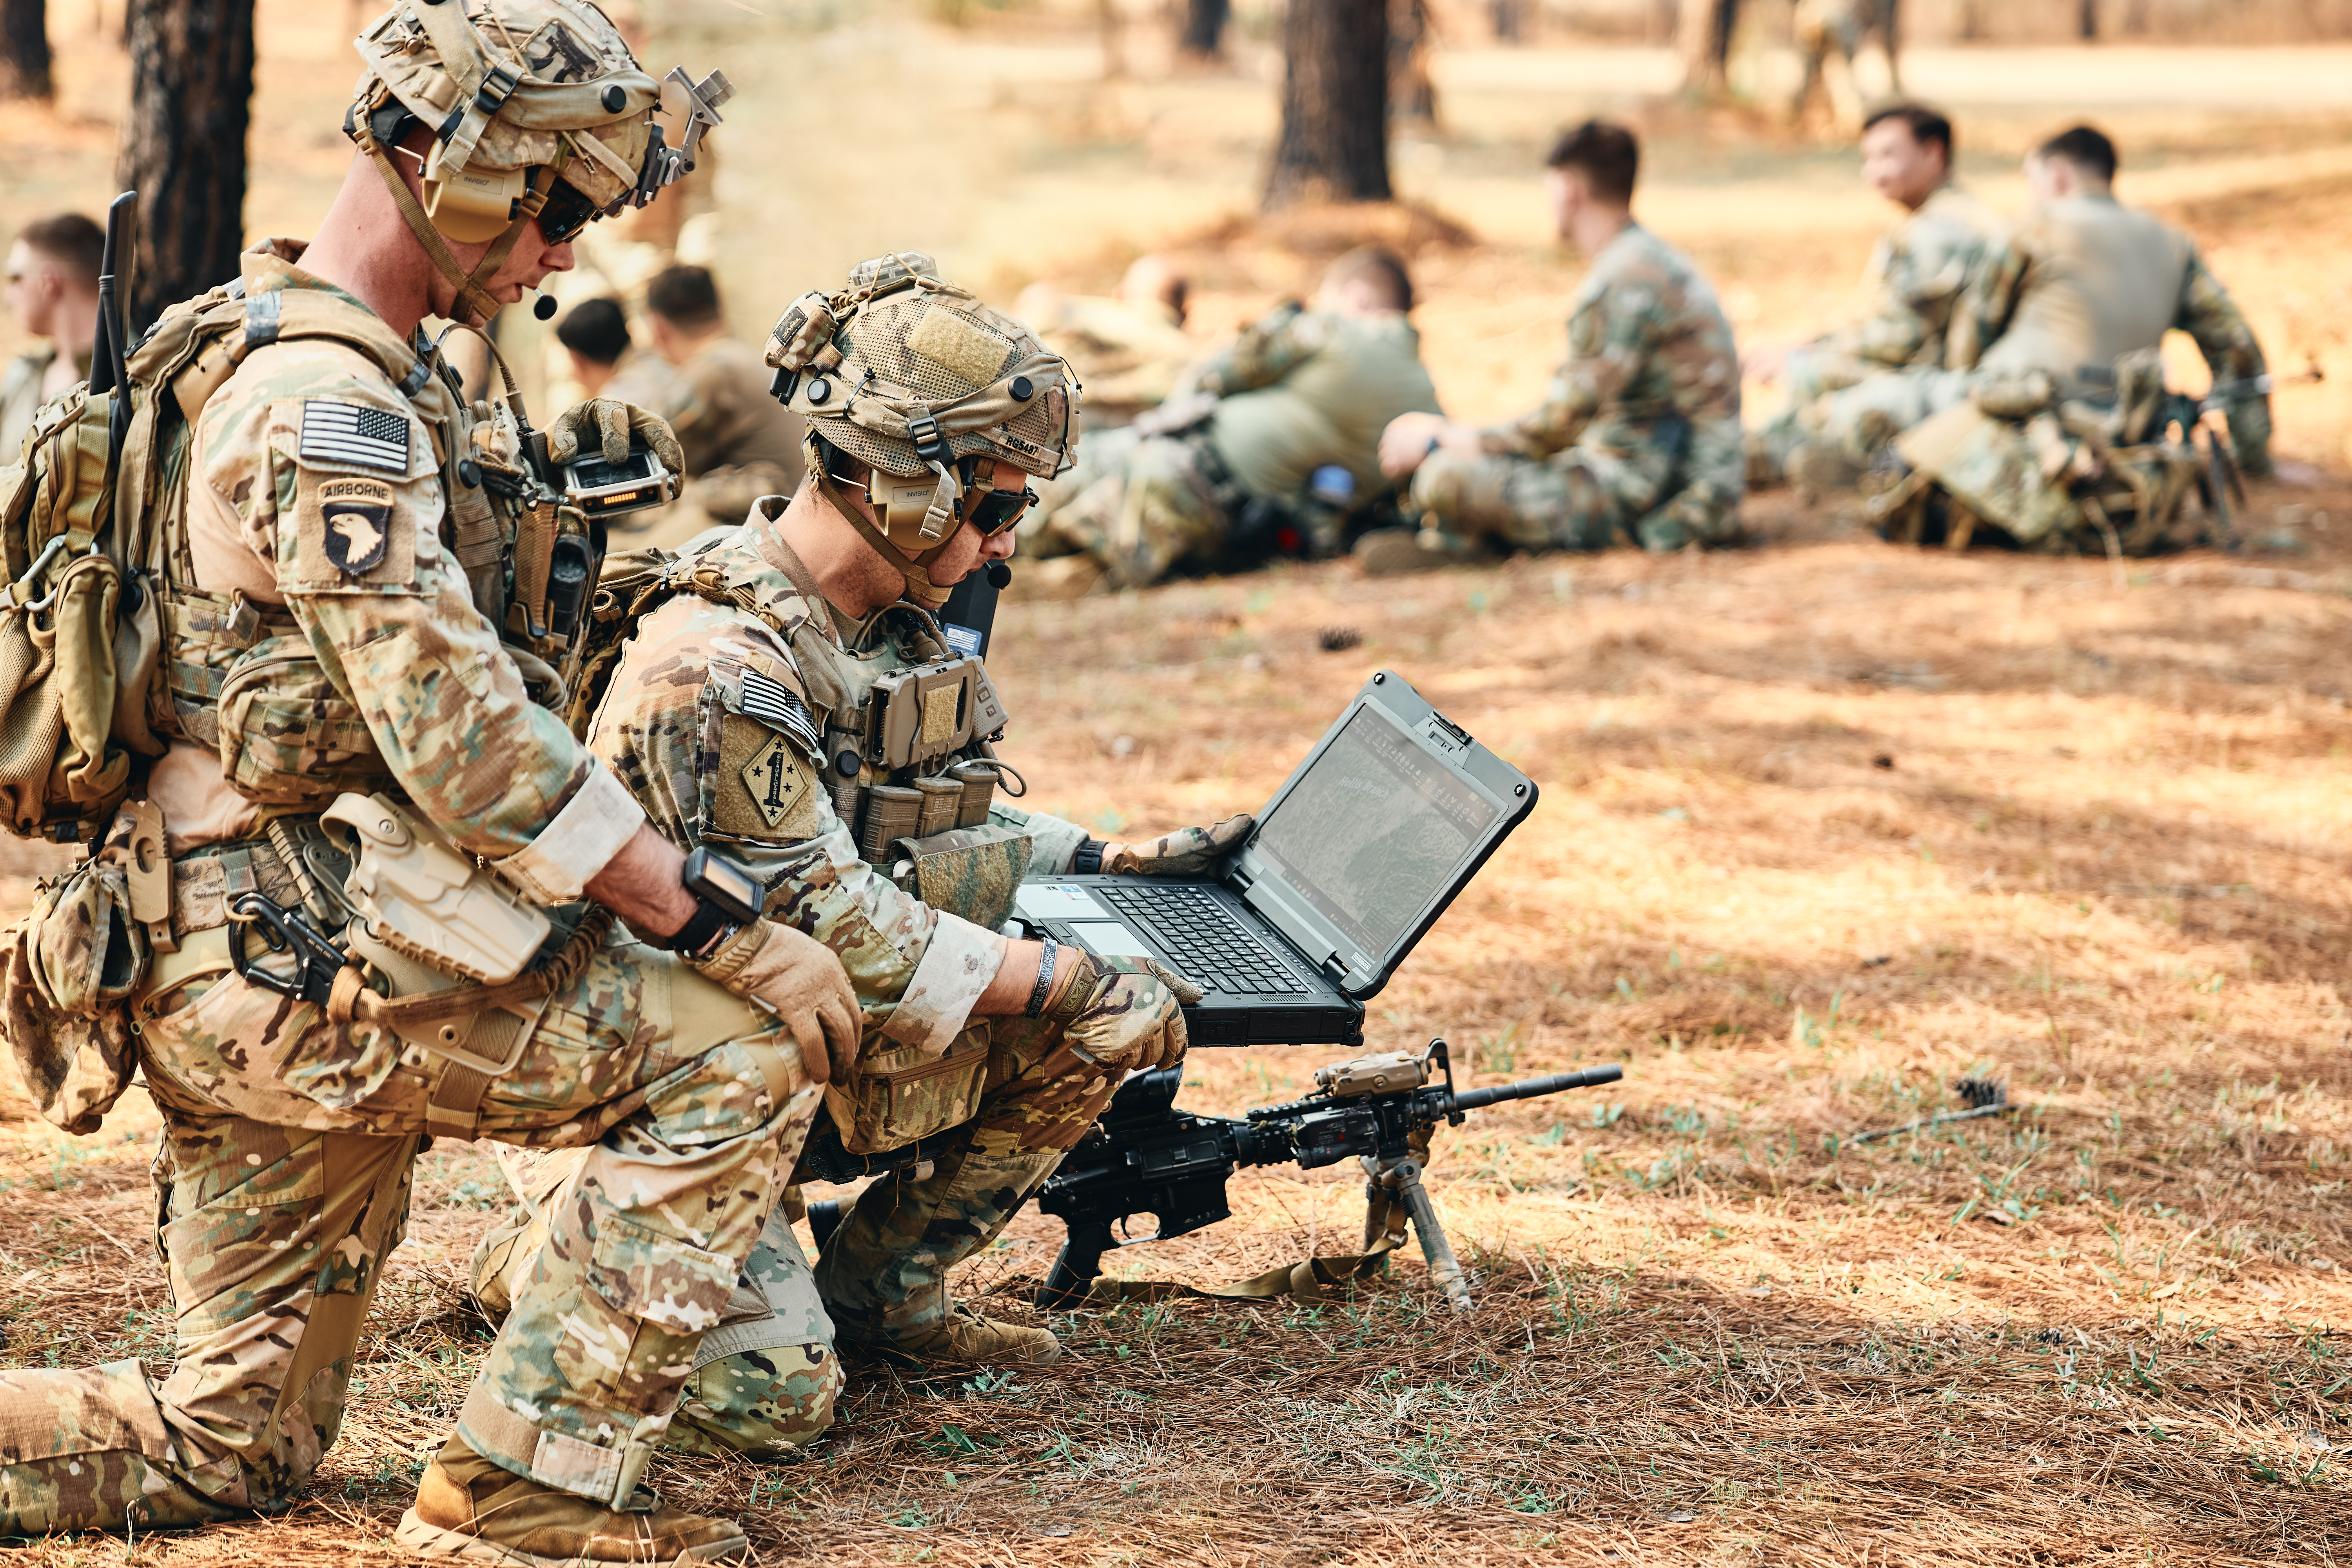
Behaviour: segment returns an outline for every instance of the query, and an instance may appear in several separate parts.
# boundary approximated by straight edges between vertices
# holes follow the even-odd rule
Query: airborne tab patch
[[[341,478],[324,480],[317,490],[323,526],[321,545],[330,561],[346,575],[358,576],[383,563],[389,544],[394,496],[390,484],[375,479]]]
[[[405,415],[380,408],[320,399],[304,402],[298,456],[302,459],[371,468],[405,476],[409,466],[410,423]]]

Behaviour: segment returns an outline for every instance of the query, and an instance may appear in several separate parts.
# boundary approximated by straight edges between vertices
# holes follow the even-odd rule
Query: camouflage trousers
[[[1134,426],[1088,432],[1081,438],[1074,468],[1040,489],[1040,501],[1020,526],[1021,553],[1037,558],[1084,553],[1098,562],[1112,587],[1140,587],[1160,580],[1181,562],[1213,563],[1223,553],[1232,530],[1236,495],[1202,426],[1176,435],[1145,435]]]
[[[1444,451],[1433,452],[1413,474],[1408,499],[1426,522],[1467,538],[1495,538],[1518,549],[1607,549],[1622,532],[1650,552],[1666,552],[1697,541],[1719,542],[1738,532],[1736,510],[1716,514],[1690,490],[1670,495],[1660,504],[1660,477],[1646,464],[1598,449],[1573,447],[1543,460],[1508,455],[1465,457]]]
[[[338,1433],[362,1326],[388,1257],[403,1237],[414,1161],[423,1143],[436,1059],[368,1025],[336,1026],[318,1008],[251,985],[227,972],[226,931],[209,931],[159,959],[137,1009],[144,1075],[166,1124],[157,1164],[158,1237],[176,1304],[175,1365],[157,1385],[131,1361],[88,1370],[0,1373],[0,1534],[184,1525],[286,1507]],[[820,1100],[793,1041],[745,1002],[650,948],[613,942],[538,1007],[512,1069],[491,1080],[476,1119],[478,1136],[524,1145],[583,1147],[577,1182],[550,1215],[551,1237],[463,1406],[457,1429],[473,1448],[519,1474],[615,1506],[625,1501],[670,1424],[703,1333],[720,1321]]]
[[[1121,1077],[1078,1058],[1050,1026],[1029,1019],[992,1020],[988,1067],[974,1112],[924,1176],[904,1168],[868,1185],[825,1246],[812,1272],[782,1205],[770,1215],[722,1323],[705,1336],[666,1441],[667,1447],[704,1454],[771,1452],[808,1443],[828,1427],[843,1380],[835,1339],[866,1342],[940,1321],[950,1310],[946,1274],[991,1243],[1099,1115]],[[527,1211],[561,1199],[569,1155],[553,1156],[522,1184],[526,1209],[489,1234],[475,1253],[473,1274],[478,1299],[496,1313],[529,1271],[546,1228]]]
[[[1867,468],[1895,438],[1932,416],[1966,400],[1974,379],[1971,372],[1924,368],[1887,370],[1818,397],[1801,408],[1797,422],[1803,440],[1821,442],[1857,467]]]
[[[1792,351],[1783,365],[1780,378],[1787,397],[1786,407],[1759,426],[1751,426],[1745,435],[1748,480],[1759,486],[1789,479],[1789,461],[1798,447],[1814,436],[1805,424],[1805,414],[1830,395],[1889,373],[1891,366],[1815,342]]]

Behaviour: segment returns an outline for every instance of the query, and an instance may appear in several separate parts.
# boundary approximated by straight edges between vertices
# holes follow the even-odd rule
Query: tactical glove
[[[1218,863],[1242,843],[1255,826],[1255,818],[1245,812],[1225,819],[1210,827],[1181,829],[1142,845],[1118,844],[1105,852],[1101,869],[1107,873],[1167,877],[1203,875],[1214,869]]]
[[[583,452],[599,452],[607,463],[620,464],[629,457],[633,436],[640,438],[673,474],[684,475],[685,453],[667,423],[662,417],[629,403],[595,397],[574,405],[558,417],[547,432],[548,458],[558,466],[578,460]]]
[[[837,1076],[846,1081],[858,1052],[862,1021],[855,992],[835,952],[793,928],[762,918],[747,926],[707,959],[695,965],[704,975],[777,1016],[798,1043],[808,1076],[819,1084]]]
[[[1079,952],[1071,976],[1043,1015],[1063,1027],[1065,1040],[1081,1058],[1102,1067],[1143,1070],[1181,1062],[1187,1046],[1187,1032],[1180,1007],[1201,1000],[1202,989],[1150,958],[1104,958]]]

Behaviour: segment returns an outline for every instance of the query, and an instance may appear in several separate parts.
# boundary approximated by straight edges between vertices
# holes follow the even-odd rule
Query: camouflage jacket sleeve
[[[802,701],[800,677],[787,649],[762,623],[683,594],[646,618],[629,645],[591,728],[590,744],[643,806],[658,831],[683,848],[708,844],[769,882],[768,913],[825,943],[838,954],[856,989],[869,1028],[894,1043],[945,1051],[1002,962],[1003,939],[950,913],[931,909],[866,864],[824,786],[814,741],[764,721]]]
[[[1222,397],[1276,384],[1328,343],[1331,328],[1330,318],[1291,302],[1281,306],[1246,326],[1234,342],[1190,370],[1181,381],[1177,393],[1206,392]]]
[[[2216,392],[2226,396],[2225,407],[2233,449],[2241,466],[2251,474],[2263,477],[2270,472],[2271,412],[2267,395],[2255,393],[2230,396],[2221,390],[2231,384],[2249,382],[2266,374],[2266,362],[2255,335],[2233,300],[2195,251],[2191,251],[2179,314],[2174,324],[2195,341],[2210,368]]]
[[[1987,242],[1982,263],[1970,277],[1952,313],[1945,351],[1945,367],[1954,370],[1975,369],[1985,352],[2001,336],[2014,315],[2033,263],[2032,250],[2017,230],[2012,228]]]
[[[1573,305],[1568,324],[1568,357],[1554,374],[1545,403],[1530,414],[1482,432],[1486,451],[1541,459],[1572,446],[1589,423],[1618,398],[1652,353],[1657,294],[1651,289],[1603,279],[1590,279]]]
[[[445,500],[431,437],[404,397],[354,355],[297,343],[257,352],[206,409],[197,437],[205,479],[231,511],[246,545],[274,566],[278,589],[331,685],[349,696],[408,800],[467,849],[498,863],[531,898],[547,904],[573,900],[644,821],[642,814],[553,713],[530,700],[521,672],[474,602],[466,578],[441,542]]]

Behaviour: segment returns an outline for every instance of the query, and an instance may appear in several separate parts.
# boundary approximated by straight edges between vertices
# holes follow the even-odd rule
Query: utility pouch
[[[56,880],[39,885],[29,914],[0,937],[0,1017],[18,1071],[45,1119],[72,1134],[92,1133],[131,1080],[139,1064],[127,1002],[146,980],[152,952],[144,929],[132,914],[131,881],[123,866],[94,858]]]
[[[845,1150],[857,1154],[876,1153],[903,1146],[973,1119],[986,1084],[990,1035],[986,1023],[977,1023],[959,1035],[944,1054],[930,1055],[919,1046],[862,1055],[848,1083],[827,1085],[826,1102]]]
[[[976,735],[975,722],[980,717],[981,660],[967,657],[935,661],[887,673],[875,682],[867,709],[869,726],[867,755],[884,769],[892,772],[933,763],[964,747]]]
[[[990,931],[999,930],[1011,916],[1017,890],[1030,866],[1034,842],[1027,832],[1000,825],[953,828],[921,838],[898,838],[890,847],[899,858],[891,868],[895,881],[931,908],[950,912]]]
[[[496,986],[518,976],[541,947],[552,928],[548,916],[523,901],[492,872],[478,866],[436,830],[384,796],[344,794],[320,816],[322,825],[345,830],[352,843],[354,865],[343,891],[369,937],[436,972]]]
[[[219,690],[218,748],[226,778],[245,797],[267,805],[308,805],[389,781],[390,773],[355,703],[336,688],[304,637],[289,635],[264,637],[229,668]]]

